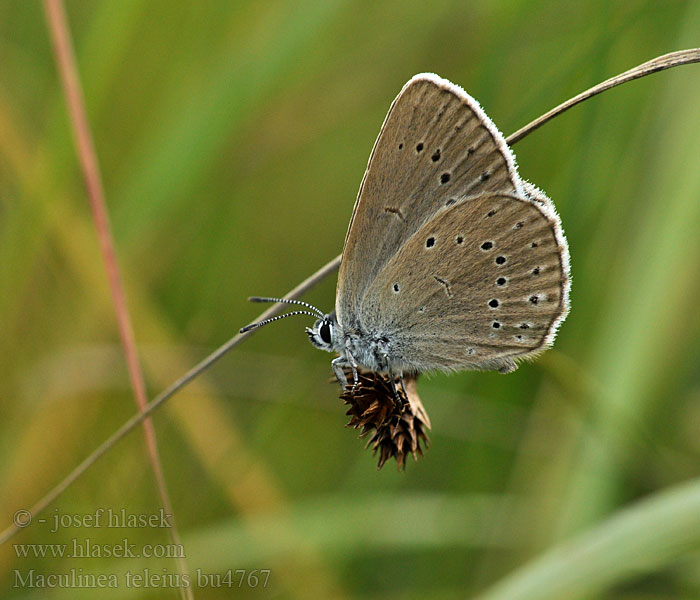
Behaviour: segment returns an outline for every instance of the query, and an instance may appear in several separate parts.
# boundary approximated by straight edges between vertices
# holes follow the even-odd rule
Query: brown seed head
[[[348,369],[345,373],[348,382],[340,397],[349,407],[347,413],[352,418],[346,426],[361,430],[360,437],[370,436],[365,447],[372,448],[374,454],[378,456],[378,468],[382,467],[389,458],[395,458],[399,470],[405,470],[405,459],[409,452],[416,461],[418,455],[423,455],[422,443],[426,450],[430,442],[426,432],[430,427],[430,421],[417,394],[416,387],[417,380],[415,376],[404,376],[405,394],[398,379],[395,380],[395,393],[389,376],[377,373],[360,371],[357,386],[353,386],[353,378],[352,371]]]

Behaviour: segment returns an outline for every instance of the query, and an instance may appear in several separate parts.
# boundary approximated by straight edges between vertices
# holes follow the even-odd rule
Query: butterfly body
[[[554,206],[543,192],[519,178],[514,157],[499,131],[474,100],[460,88],[433,74],[420,74],[411,79],[394,100],[372,151],[347,233],[338,279],[335,312],[318,320],[308,332],[314,345],[339,354],[332,364],[340,382],[344,383],[343,367],[361,368],[394,376],[438,370],[482,369],[508,372],[517,368],[516,360],[533,356],[551,345],[558,327],[568,313],[569,273],[567,244]]]
[[[335,313],[331,313],[317,320],[313,328],[307,328],[307,333],[312,343],[318,348],[340,354],[338,358],[333,361],[333,368],[341,384],[345,381],[343,370],[346,366],[355,369],[360,366],[369,371],[396,375],[400,375],[404,373],[415,372],[410,365],[403,363],[401,348],[392,332],[384,328],[371,330],[362,327],[344,328],[337,320]]]

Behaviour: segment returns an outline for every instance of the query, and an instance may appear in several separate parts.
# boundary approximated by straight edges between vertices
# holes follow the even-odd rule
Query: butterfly
[[[553,203],[542,191],[520,178],[514,157],[504,138],[477,102],[461,88],[434,74],[424,73],[410,78],[391,105],[369,159],[347,232],[337,282],[335,310],[327,314],[304,302],[287,301],[310,308],[283,315],[306,314],[318,317],[312,328],[305,329],[315,347],[339,354],[331,363],[341,386],[346,384],[345,368],[351,369],[357,384],[359,368],[396,377],[430,371],[495,370],[505,373],[515,370],[520,360],[530,358],[549,347],[569,310],[570,273],[568,244]],[[243,327],[242,332],[282,317]],[[277,301],[270,298],[253,298],[259,301]]]

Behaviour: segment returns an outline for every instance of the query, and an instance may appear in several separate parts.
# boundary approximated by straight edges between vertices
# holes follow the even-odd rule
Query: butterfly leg
[[[388,372],[388,376],[393,394],[394,404],[399,410],[403,406],[403,402],[400,396],[396,379],[398,378],[390,367],[389,352],[387,346],[386,347],[387,340],[381,340],[384,344],[377,344],[374,354],[379,370],[383,372]],[[400,386],[406,398],[408,397],[406,391],[403,379],[403,373],[399,372],[398,377]]]
[[[350,350],[352,346],[352,342],[350,337],[345,337],[345,351],[343,357],[345,361],[345,367],[349,364],[352,370],[353,374],[353,391],[355,391],[359,383],[358,366],[357,362],[354,357]]]
[[[398,378],[398,384],[394,375],[390,375],[391,379],[391,384],[394,397],[394,405],[399,409],[404,405],[404,401],[401,397],[399,393],[399,385],[401,392],[402,390],[405,399],[408,400],[408,395],[405,386],[404,380],[403,373],[399,373]]]
[[[353,374],[353,392],[357,388],[359,381],[358,371],[357,368],[357,364],[353,356],[348,352],[347,355],[349,359]]]
[[[359,382],[358,370],[357,369],[357,364],[352,355],[348,352],[334,359],[331,362],[333,370],[340,385],[344,389],[347,384],[347,378],[345,374],[344,368],[350,366],[353,373],[353,390],[355,390]]]
[[[348,361],[344,356],[340,356],[332,360],[331,364],[335,375],[340,385],[344,390],[347,383],[347,379],[345,375],[344,367],[348,366]]]
[[[408,400],[408,394],[405,385],[404,376],[402,371],[399,376],[399,380],[401,385],[402,392]]]
[[[397,385],[396,378],[390,374],[390,378],[393,395],[394,405],[395,407],[399,408],[403,405],[401,398],[399,394],[399,389]]]

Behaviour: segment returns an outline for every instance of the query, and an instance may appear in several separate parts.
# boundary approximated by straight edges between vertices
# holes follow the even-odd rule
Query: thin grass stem
[[[138,407],[143,415],[148,403],[145,382],[140,362],[119,268],[109,221],[97,154],[89,125],[68,22],[62,0],[44,0],[44,8],[48,27],[52,40],[54,56],[57,64],[70,117],[74,141],[84,177],[87,194],[106,272],[131,386]],[[173,543],[181,548],[181,539],[175,523],[174,510],[168,493],[166,481],[159,455],[155,430],[151,418],[141,419],[149,459],[163,509],[170,517],[169,534]],[[184,557],[180,557],[175,560],[181,575],[188,574],[188,569]],[[193,598],[192,590],[182,587],[181,592],[183,598]]]

